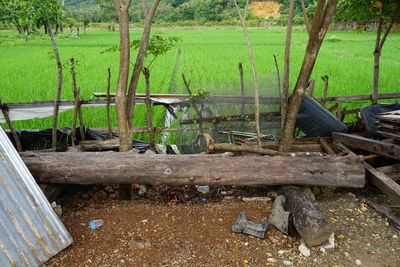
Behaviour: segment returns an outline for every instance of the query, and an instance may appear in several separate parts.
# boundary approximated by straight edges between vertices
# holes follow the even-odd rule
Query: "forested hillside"
[[[170,22],[185,21],[189,20],[201,22],[215,21],[219,21],[237,19],[237,13],[232,0],[162,0],[159,6],[157,15],[155,19],[156,22]],[[91,22],[108,22],[113,19],[114,8],[112,0],[65,0],[65,4],[68,8],[71,15],[79,21],[87,19]],[[266,10],[255,10],[248,16],[260,15],[277,17],[281,13],[285,14],[290,0],[265,0],[267,1],[260,0],[256,1],[249,1],[253,4],[259,2],[263,2],[270,3],[270,5],[266,4],[250,5],[253,7],[263,7],[267,6]],[[130,18],[131,22],[140,22],[142,19],[141,1],[133,1],[130,11]],[[238,0],[239,5],[244,6],[247,0]],[[296,6],[296,12],[301,12],[300,6]],[[313,0],[306,0],[306,6]],[[279,11],[279,6],[281,7]]]

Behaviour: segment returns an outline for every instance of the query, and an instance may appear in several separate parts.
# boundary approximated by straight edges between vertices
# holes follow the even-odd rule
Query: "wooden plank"
[[[392,158],[399,160],[400,158],[400,146],[398,145],[392,144],[385,142],[372,139],[356,135],[340,133],[335,132],[332,137],[345,145],[355,148],[361,149]]]
[[[315,98],[320,101],[331,102],[349,101],[360,100],[372,100],[372,95],[356,95],[352,96],[341,96],[331,97],[327,97]],[[393,99],[400,98],[400,93],[383,93],[385,94],[380,94],[378,95],[378,99]]]
[[[396,131],[399,131],[400,133],[400,126],[399,124],[395,125],[397,124],[392,124],[384,122],[380,122],[379,124],[379,128],[383,130],[384,129],[388,129]]]
[[[367,163],[365,163],[366,174],[366,178],[373,184],[377,187],[384,193],[388,195],[395,203],[400,203],[400,185],[398,184],[386,175],[373,167]]]
[[[400,140],[400,135],[398,134],[396,134],[388,132],[381,131],[377,131],[377,133],[385,137],[394,139],[399,140]]]
[[[398,164],[396,164],[382,167],[376,168],[379,171],[383,173],[395,181],[396,181],[400,180],[400,163]]]
[[[130,184],[135,183],[141,184],[192,185],[277,185],[288,184],[345,187],[355,187],[360,188],[364,187],[365,179],[364,161],[360,157],[350,156],[339,157],[335,156],[313,157],[261,156],[239,156],[235,157],[223,155],[141,155],[129,152],[106,153],[102,152],[56,152],[40,153],[26,152],[21,154],[22,158],[34,177],[40,182],[49,183],[93,184],[100,183]]]

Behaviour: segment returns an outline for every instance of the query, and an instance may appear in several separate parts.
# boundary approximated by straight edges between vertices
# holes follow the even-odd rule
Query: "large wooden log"
[[[195,185],[273,185],[292,184],[345,187],[363,187],[365,182],[364,166],[362,158],[355,156],[338,157],[334,156],[318,157],[301,157],[297,158],[282,156],[240,156],[234,157],[223,155],[140,155],[127,152],[110,153],[94,152],[37,153],[25,152],[20,155],[37,181],[44,183],[62,183],[85,184],[105,183],[130,184],[136,183],[140,184]]]
[[[298,187],[290,186],[284,187],[281,191],[286,197],[285,210],[292,212],[294,226],[297,231],[304,240],[308,246],[316,246],[322,244],[328,240],[333,231],[333,227],[328,218],[321,212],[319,208],[310,201],[301,191]]]

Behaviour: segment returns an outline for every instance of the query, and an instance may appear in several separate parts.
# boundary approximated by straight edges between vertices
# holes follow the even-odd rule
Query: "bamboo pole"
[[[245,95],[245,88],[244,81],[243,68],[242,63],[239,63],[238,67],[240,76],[241,91],[241,95],[243,99]],[[243,101],[241,105],[241,115],[243,115],[244,114],[245,102]]]
[[[249,2],[249,0],[247,0],[246,7],[245,5],[244,15],[241,14],[240,9],[236,0],[233,0],[237,10],[239,17],[241,21],[247,48],[248,49],[248,53],[252,74],[254,86],[255,109],[255,118],[256,126],[257,142],[259,146],[261,146],[261,142],[260,135],[261,134],[260,127],[260,123],[259,116],[260,112],[259,101],[259,87],[257,77],[256,69],[253,55],[251,43],[249,39],[248,34],[246,23],[246,15],[247,9]]]

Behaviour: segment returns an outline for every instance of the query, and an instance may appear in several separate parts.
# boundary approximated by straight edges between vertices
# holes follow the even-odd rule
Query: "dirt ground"
[[[74,203],[74,196],[65,204],[61,218],[74,240],[72,245],[48,261],[44,266],[286,266],[400,266],[400,230],[392,226],[374,210],[358,200],[353,193],[341,190],[317,195],[316,203],[331,220],[335,228],[335,248],[323,252],[317,247],[311,249],[311,256],[305,257],[298,250],[300,243],[299,237],[287,237],[271,225],[264,240],[241,234],[232,233],[231,226],[239,212],[244,211],[248,213],[250,221],[266,222],[272,208],[272,202],[247,202],[237,199],[180,203],[162,202],[149,199],[136,199],[132,201],[102,200],[84,205]],[[88,229],[88,222],[93,219],[104,219],[104,225],[95,230]],[[374,199],[383,197],[374,193]]]

